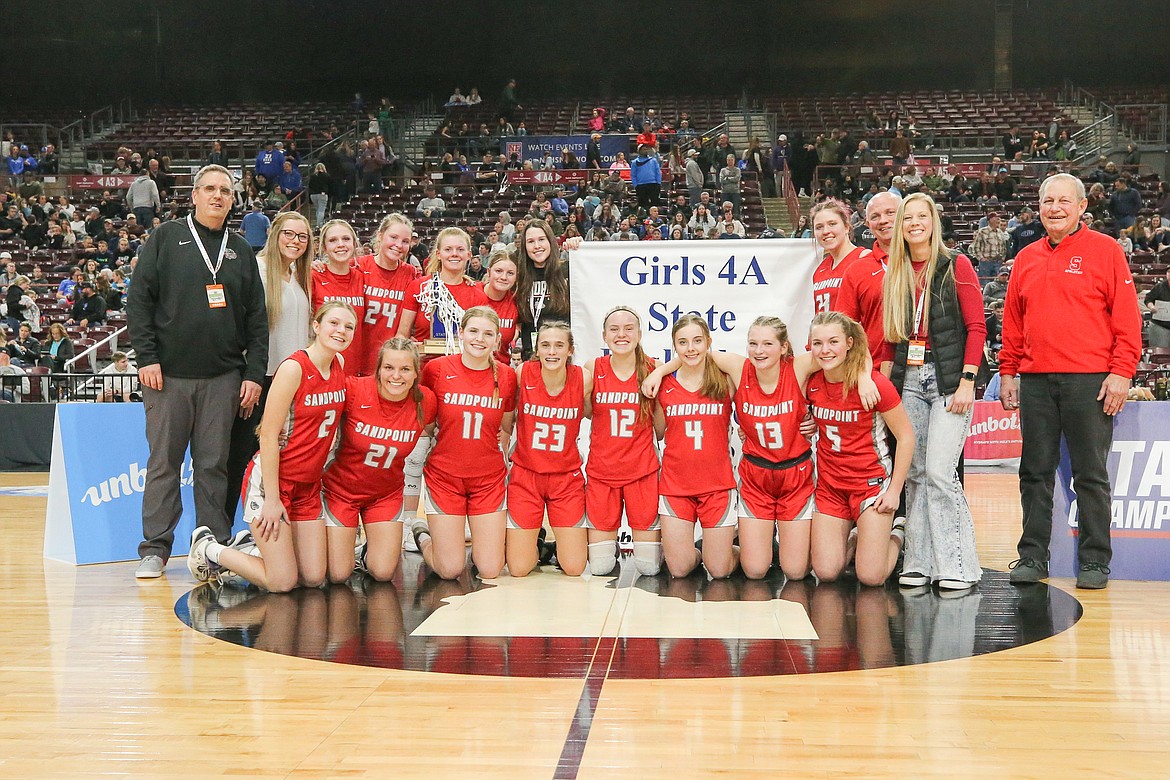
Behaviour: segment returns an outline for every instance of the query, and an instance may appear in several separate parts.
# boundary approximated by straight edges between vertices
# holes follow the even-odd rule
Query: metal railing
[[[0,375],[0,403],[54,403],[68,401],[122,400],[127,398],[132,401],[141,401],[137,374],[103,374],[64,372],[46,372],[37,368],[24,375]]]
[[[74,368],[84,359],[88,361],[91,371],[97,372],[97,354],[99,349],[108,345],[111,352],[117,351],[119,336],[129,331],[127,326],[123,326],[95,343],[65,362],[64,367],[68,370]]]

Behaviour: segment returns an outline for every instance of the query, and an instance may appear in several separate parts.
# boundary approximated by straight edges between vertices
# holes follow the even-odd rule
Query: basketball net
[[[458,328],[465,311],[455,300],[437,274],[414,296],[432,323],[439,323],[443,326],[446,354],[456,354],[461,352],[461,345],[458,338]],[[432,336],[434,330],[432,325]]]

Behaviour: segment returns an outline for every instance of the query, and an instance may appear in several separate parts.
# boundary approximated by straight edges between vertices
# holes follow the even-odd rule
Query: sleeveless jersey
[[[363,373],[365,358],[365,348],[364,332],[368,329],[363,320],[365,310],[364,277],[360,269],[354,266],[347,275],[339,275],[328,269],[312,270],[312,308],[309,316],[313,316],[323,303],[336,300],[344,301],[352,306],[357,316],[357,325],[351,345],[346,351],[345,373],[351,377]]]
[[[881,396],[874,410],[866,411],[863,407],[856,387],[843,397],[843,383],[833,383],[826,380],[823,372],[813,373],[806,384],[808,402],[819,432],[817,443],[817,480],[825,480],[836,487],[879,482],[889,476],[892,465],[887,440],[887,429],[879,413],[889,411],[902,402],[891,382],[876,370],[872,376]]]
[[[732,398],[717,401],[688,390],[671,374],[663,379],[659,390],[658,402],[663,411],[666,423],[659,493],[668,496],[695,496],[720,490],[729,490],[736,487],[729,448],[729,426],[732,408]]]
[[[420,294],[424,285],[432,279],[434,275],[426,275],[413,280],[407,288],[403,305],[404,309],[415,312],[415,316],[411,338],[418,342],[432,337],[431,319],[422,308],[416,296]],[[456,285],[447,285],[447,289],[459,306],[466,310],[478,305],[488,305],[489,301],[481,288],[475,283],[466,281]]]
[[[827,253],[822,262],[815,270],[813,276],[813,286],[814,308],[817,313],[838,310],[837,297],[841,287],[845,273],[851,265],[868,252],[864,247],[857,247],[846,256],[836,268],[833,267],[834,258]]]
[[[280,481],[315,482],[320,481],[346,401],[346,377],[338,359],[334,356],[328,379],[324,378],[305,350],[299,350],[284,361],[295,361],[301,366],[302,376],[286,418],[284,429],[285,445],[280,449]]]
[[[488,298],[487,303],[496,313],[500,319],[500,333],[501,337],[500,348],[495,354],[495,360],[509,366],[511,359],[511,344],[515,340],[518,323],[518,309],[513,292],[509,291],[501,301],[495,301]]]
[[[334,459],[325,473],[323,484],[329,491],[358,503],[402,492],[404,484],[403,463],[413,449],[425,425],[435,421],[437,403],[434,394],[428,388],[422,388],[423,422],[419,424],[415,401],[410,397],[398,402],[385,400],[379,395],[376,377],[349,378],[341,434],[341,442]]]
[[[623,485],[654,473],[660,466],[654,443],[652,413],[642,421],[638,420],[641,396],[636,371],[624,382],[614,373],[610,355],[596,358],[594,366],[589,458],[586,468],[589,479],[615,485]]]
[[[582,464],[577,443],[581,421],[584,414],[584,385],[582,368],[571,364],[567,368],[566,386],[555,396],[549,394],[544,384],[540,363],[528,361],[522,365],[519,380],[519,400],[517,405],[516,446],[513,456],[513,463],[539,473],[561,473],[579,470]]]
[[[395,271],[388,271],[377,265],[374,255],[366,255],[358,258],[357,265],[363,274],[365,306],[361,321],[364,332],[365,349],[360,373],[374,375],[376,371],[375,361],[382,344],[396,335],[404,306],[407,289],[418,276],[418,270],[408,262],[400,262]]]
[[[754,363],[750,360],[745,361],[740,384],[735,393],[735,410],[737,419],[745,434],[743,452],[775,463],[800,456],[809,451],[811,445],[799,430],[808,406],[801,393],[791,358],[781,360],[779,380],[773,393],[765,393],[760,387]]]
[[[498,435],[504,413],[515,410],[517,382],[514,370],[509,366],[497,364],[498,391],[493,398],[495,387],[492,369],[475,370],[465,367],[459,354],[435,358],[424,365],[422,384],[434,392],[438,405],[437,419],[439,430],[436,443],[429,456],[425,468],[459,476],[489,476],[503,473],[505,469],[503,455],[499,448]]]

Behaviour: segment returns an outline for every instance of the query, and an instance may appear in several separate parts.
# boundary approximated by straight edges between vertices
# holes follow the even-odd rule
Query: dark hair
[[[515,290],[517,307],[521,320],[535,323],[535,315],[531,308],[531,293],[535,278],[535,265],[528,255],[525,238],[527,231],[534,228],[543,230],[548,238],[550,249],[550,255],[544,267],[547,293],[546,307],[552,312],[568,312],[570,306],[567,273],[567,269],[562,263],[556,237],[548,223],[540,219],[533,219],[526,224],[522,232],[518,232],[520,236],[518,251],[518,278]]]

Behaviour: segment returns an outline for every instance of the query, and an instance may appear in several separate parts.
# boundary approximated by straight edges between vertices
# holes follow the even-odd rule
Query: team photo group
[[[189,445],[194,472],[196,524],[187,565],[198,580],[253,584],[274,593],[346,581],[357,569],[382,582],[395,578],[405,545],[439,578],[457,579],[470,563],[480,578],[523,577],[551,558],[565,575],[608,575],[617,568],[623,516],[632,537],[632,561],[639,574],[766,577],[775,566],[790,580],[853,577],[863,585],[969,591],[982,579],[972,518],[959,474],[988,333],[982,290],[971,259],[944,246],[938,210],[929,195],[882,193],[869,200],[864,217],[873,248],[855,246],[851,207],[832,198],[814,205],[808,219],[820,254],[806,295],[815,314],[797,327],[783,311],[755,318],[735,350],[715,350],[708,318],[678,311],[670,324],[670,359],[652,359],[642,343],[647,312],[631,305],[608,306],[601,319],[602,349],[586,355],[575,348],[569,269],[582,252],[580,237],[559,242],[545,220],[521,219],[509,244],[491,250],[481,282],[469,277],[473,239],[458,226],[439,231],[422,273],[411,262],[413,225],[395,212],[379,224],[366,255],[352,225],[336,218],[314,230],[299,212],[281,212],[258,253],[226,226],[234,197],[232,173],[212,164],[195,174],[190,217],[161,224],[141,250],[126,310],[139,364],[150,454],[137,578],[163,575],[180,517],[179,474]],[[1114,242],[1083,225],[1085,186],[1073,176],[1057,173],[1040,186],[1040,214],[1048,235],[1018,255],[1007,296],[999,362],[1003,407],[1020,410],[1025,448],[1020,477],[1025,526],[1011,580],[1018,584],[1046,578],[1054,475],[1062,432],[1068,435],[1082,508],[1079,587],[1105,587],[1109,560],[1108,512],[1094,521],[1093,501],[1109,501],[1104,454],[1141,350],[1141,318],[1126,261]],[[246,530],[233,535],[232,523],[241,500]],[[1083,324],[1074,338],[1054,310]]]

